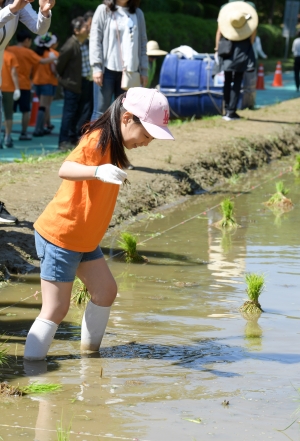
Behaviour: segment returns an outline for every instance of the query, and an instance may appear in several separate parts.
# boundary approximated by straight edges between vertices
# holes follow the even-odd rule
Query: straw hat
[[[162,56],[167,54],[168,52],[161,50],[160,49],[158,44],[156,41],[150,40],[152,41],[148,41],[147,45],[147,49],[146,54],[149,56]]]
[[[239,41],[244,40],[251,36],[253,32],[257,29],[258,23],[258,16],[256,11],[250,4],[243,1],[235,1],[227,4],[221,9],[219,14],[218,21],[220,31],[223,36],[229,40],[234,41]]]

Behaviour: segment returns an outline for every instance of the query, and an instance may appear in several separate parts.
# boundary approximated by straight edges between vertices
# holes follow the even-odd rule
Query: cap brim
[[[150,50],[146,52],[147,56],[162,56],[168,54],[168,52],[167,51],[159,50]]]
[[[146,122],[140,120],[141,123],[147,131],[153,138],[157,139],[174,140],[174,138],[171,133],[168,127],[163,127]]]

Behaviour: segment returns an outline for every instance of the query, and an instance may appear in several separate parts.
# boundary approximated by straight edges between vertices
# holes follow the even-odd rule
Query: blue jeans
[[[106,68],[104,72],[103,83],[101,87],[94,83],[94,108],[91,120],[93,121],[99,118],[109,107],[114,99],[114,100],[125,91],[121,88],[121,84],[122,72],[114,71],[110,70]]]

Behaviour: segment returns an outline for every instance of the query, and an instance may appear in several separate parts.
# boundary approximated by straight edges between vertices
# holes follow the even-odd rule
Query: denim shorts
[[[56,90],[56,86],[50,84],[46,84],[44,85],[34,85],[35,91],[38,96],[38,97],[42,95],[47,96],[55,96]]]
[[[103,257],[103,254],[99,245],[93,252],[77,252],[58,247],[45,239],[35,230],[35,242],[37,254],[40,261],[41,273],[40,275],[41,279],[48,281],[65,282],[72,282],[74,281],[77,269],[80,263],[95,260]]]

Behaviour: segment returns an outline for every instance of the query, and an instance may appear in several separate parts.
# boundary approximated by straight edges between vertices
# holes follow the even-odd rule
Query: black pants
[[[223,89],[225,105],[225,111],[230,115],[236,112],[237,107],[241,89],[241,85],[243,78],[244,72],[228,71],[224,71],[225,78],[224,87]]]
[[[300,57],[295,57],[294,62],[294,73],[296,89],[299,91],[299,87],[300,81],[299,82],[300,66]]]
[[[67,142],[76,143],[81,134],[81,129],[84,124],[90,121],[93,108],[93,82],[82,77],[82,85],[81,83],[82,92],[78,94],[64,88],[64,102],[62,119],[59,140],[59,144],[66,141]]]

